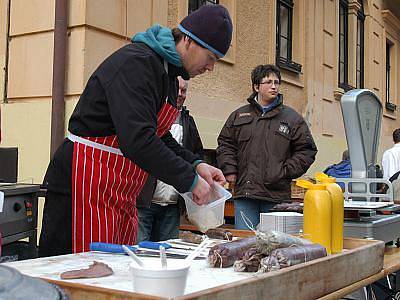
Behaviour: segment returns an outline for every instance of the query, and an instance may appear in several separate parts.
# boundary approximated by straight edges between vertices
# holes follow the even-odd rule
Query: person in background
[[[339,163],[328,166],[323,172],[327,175],[337,178],[349,178],[352,176],[351,173],[352,172],[351,163],[349,155],[349,151],[346,149],[342,154],[342,159]]]
[[[400,171],[399,171],[395,173],[388,179],[392,184],[393,190],[393,200],[395,204],[400,204]],[[385,186],[382,192],[385,193],[386,193],[387,189],[387,186]]]
[[[172,186],[182,193],[191,191],[195,202],[200,205],[207,203],[213,183],[224,184],[225,178],[220,170],[205,163],[197,156],[179,145],[169,131],[179,112],[177,108],[178,76],[188,79],[213,70],[217,61],[227,53],[231,43],[233,25],[228,11],[223,5],[205,5],[184,18],[176,28],[170,29],[157,24],[133,37],[132,42],[117,50],[102,62],[90,77],[69,121],[68,136],[55,153],[49,164],[44,181],[47,192],[43,215],[42,229],[39,244],[39,256],[48,256],[89,251],[91,242],[97,242],[132,245],[136,241],[138,226],[136,200],[149,174]]]
[[[184,210],[185,204],[175,188],[151,176],[149,176],[137,201],[139,224],[137,243],[145,240],[158,241],[163,241],[179,237],[180,212]],[[203,146],[194,120],[184,105],[186,97],[188,82],[179,76],[179,89],[177,101],[177,108],[181,111],[171,128],[170,131],[175,140],[186,149],[199,156],[203,160]]]
[[[347,149],[343,151],[342,155],[342,159],[339,163],[328,166],[323,172],[324,173],[329,176],[337,178],[351,178],[352,174],[352,170],[350,158],[348,149]],[[338,182],[338,185],[344,190],[346,185],[342,182]]]
[[[384,179],[388,179],[393,176],[396,172],[400,171],[400,128],[398,128],[393,131],[393,138],[394,146],[384,152],[382,160],[383,174]]]
[[[248,229],[242,218],[242,211],[255,227],[259,222],[260,213],[268,212],[275,204],[291,200],[291,180],[302,176],[314,162],[317,149],[309,129],[304,119],[293,109],[283,104],[283,97],[279,92],[281,81],[280,69],[273,65],[259,65],[251,72],[252,93],[247,100],[249,104],[243,106],[231,113],[221,131],[218,138],[217,161],[228,182],[235,190],[235,228],[240,229]]]

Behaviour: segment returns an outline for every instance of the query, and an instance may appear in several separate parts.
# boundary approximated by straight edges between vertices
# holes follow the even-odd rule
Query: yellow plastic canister
[[[343,248],[343,234],[344,212],[344,197],[343,192],[340,186],[336,183],[336,179],[327,175],[323,173],[316,173],[315,178],[320,182],[326,185],[327,191],[331,194],[332,208],[332,233],[331,248],[333,254],[342,252]]]
[[[299,186],[307,189],[304,200],[303,215],[303,229],[304,237],[314,243],[318,243],[326,248],[328,254],[331,254],[332,219],[332,204],[330,195],[325,184],[312,184],[311,182],[304,180],[297,180],[296,183]]]

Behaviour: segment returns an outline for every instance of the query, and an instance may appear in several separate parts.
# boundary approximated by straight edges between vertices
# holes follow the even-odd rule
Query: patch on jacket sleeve
[[[289,135],[290,131],[289,125],[287,123],[281,122],[279,126],[278,131],[286,135]]]
[[[242,117],[251,116],[251,113],[247,112],[245,113],[239,113],[238,117]]]

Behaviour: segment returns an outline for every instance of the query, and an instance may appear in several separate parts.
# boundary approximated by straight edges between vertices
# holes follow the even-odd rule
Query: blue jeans
[[[248,230],[250,229],[246,224],[241,215],[241,210],[244,214],[246,219],[249,219],[253,225],[254,229],[256,228],[260,221],[260,213],[267,213],[276,203],[268,201],[246,198],[238,198],[234,200],[235,220],[235,228],[238,229],[244,230],[244,229]]]
[[[163,206],[157,204],[151,203],[150,208],[138,208],[139,229],[138,230],[137,240],[136,243],[147,240],[154,241],[162,241],[175,238],[178,238],[179,234],[180,217],[180,213],[178,204],[174,204]]]

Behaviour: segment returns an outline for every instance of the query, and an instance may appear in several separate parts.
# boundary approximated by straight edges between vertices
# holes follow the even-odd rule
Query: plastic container
[[[343,249],[343,243],[344,209],[344,197],[343,192],[340,186],[336,183],[336,179],[327,175],[323,173],[316,173],[315,178],[322,183],[326,185],[327,190],[330,194],[332,203],[332,231],[331,248],[333,254],[341,253]]]
[[[296,184],[307,189],[304,200],[303,215],[303,233],[305,238],[315,243],[317,243],[325,247],[328,254],[331,254],[332,221],[332,204],[331,197],[324,184],[312,184],[311,182],[304,180],[298,180]]]
[[[130,266],[133,276],[133,287],[135,292],[170,298],[180,296],[184,294],[190,265],[185,264],[182,260],[182,264],[175,266],[169,266],[165,269],[162,269],[160,262],[157,262],[157,266],[149,265],[143,268],[138,266],[134,261]]]
[[[187,193],[181,194],[185,201],[186,206],[189,220],[193,225],[197,226],[200,231],[204,233],[209,229],[218,227],[224,224],[224,214],[225,204],[226,200],[232,197],[231,193],[224,189],[223,187],[216,183],[214,183],[208,204],[200,206],[193,201],[193,196],[191,192]]]

